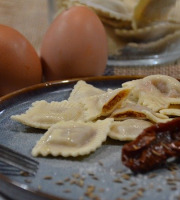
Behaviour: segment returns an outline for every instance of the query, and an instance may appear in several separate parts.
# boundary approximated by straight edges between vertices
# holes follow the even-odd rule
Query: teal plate
[[[89,200],[87,199],[118,200],[131,200],[135,199],[144,200],[153,200],[151,199],[165,200],[169,199],[174,200],[180,199],[180,174],[178,161],[175,162],[145,174],[134,174],[121,163],[121,150],[124,143],[112,140],[108,138],[106,142],[98,149],[90,155],[76,158],[66,158],[60,157],[54,158],[50,157],[46,158],[35,158],[39,163],[39,167],[35,176],[25,177],[19,174],[17,170],[3,170],[2,163],[0,163],[0,192],[10,198],[16,200],[32,199],[34,200],[47,199]],[[40,100],[53,101],[60,101],[67,99],[78,79],[73,79],[48,83],[44,83],[23,89],[5,96],[0,99],[0,143],[5,145],[12,149],[31,157],[31,150],[43,134],[43,130],[31,128],[14,121],[10,119],[11,115],[18,114],[26,111],[34,101]],[[139,77],[125,77],[110,76],[106,77],[86,78],[84,80],[93,85],[104,90],[108,88],[114,89],[120,87],[123,82],[134,79]]]

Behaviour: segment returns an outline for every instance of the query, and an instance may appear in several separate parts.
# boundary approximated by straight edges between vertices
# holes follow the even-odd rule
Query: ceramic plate
[[[13,199],[23,200],[34,199],[63,199],[76,200],[85,199],[119,200],[128,200],[143,199],[150,200],[154,199],[165,200],[169,199],[174,200],[180,199],[180,180],[179,163],[169,165],[145,174],[134,174],[121,163],[121,149],[124,143],[108,139],[99,149],[87,156],[72,159],[60,157],[56,158],[35,158],[39,163],[39,168],[35,176],[25,177],[18,174],[17,170],[4,169],[1,162],[0,167],[1,172],[0,179],[0,192],[5,194]],[[22,113],[30,107],[33,102],[38,100],[55,101],[59,101],[67,99],[73,87],[77,80],[67,80],[58,82],[45,83],[21,90],[6,96],[0,99],[0,143],[5,145],[12,149],[31,157],[31,151],[38,139],[43,135],[44,131],[27,127],[10,119],[11,115]],[[89,83],[97,87],[105,90],[108,88],[114,89],[120,87],[123,82],[134,79],[131,77],[106,77],[90,78],[84,79]]]

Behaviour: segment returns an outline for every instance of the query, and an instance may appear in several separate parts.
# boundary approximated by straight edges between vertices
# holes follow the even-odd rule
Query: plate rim
[[[51,87],[57,85],[62,85],[66,84],[75,83],[80,80],[89,81],[101,81],[120,80],[132,80],[142,78],[145,76],[99,76],[97,77],[90,77],[80,78],[66,79],[54,81],[39,83],[41,84],[36,84],[10,93],[1,97],[0,98],[0,104],[1,104],[9,100],[9,99],[13,99],[13,98],[18,96],[29,92],[34,91],[48,87]],[[23,194],[28,195],[27,198],[30,194],[30,198],[35,195],[37,198],[37,200],[41,200],[42,198],[45,200],[65,200],[64,198],[55,196],[56,195],[51,195],[49,194],[36,189],[33,189],[26,184],[22,184],[21,184],[16,181],[11,180],[10,178],[0,173],[0,184],[3,180],[4,185],[5,183],[7,187],[15,187],[16,189],[17,190],[22,192]],[[13,197],[8,195],[0,188],[0,192],[4,195],[11,198]],[[22,186],[26,185],[26,189]],[[19,200],[19,196],[18,199]]]
[[[17,90],[0,97],[0,104],[4,101],[5,101],[18,95],[35,90],[41,89],[47,87],[49,87],[61,84],[66,84],[76,82],[80,80],[89,81],[100,81],[107,80],[124,79],[124,80],[128,79],[130,80],[143,78],[145,76],[137,75],[127,75],[123,76],[119,75],[114,75],[110,76],[103,76],[89,77],[75,78],[69,79],[65,79],[53,81],[44,82],[30,86]]]

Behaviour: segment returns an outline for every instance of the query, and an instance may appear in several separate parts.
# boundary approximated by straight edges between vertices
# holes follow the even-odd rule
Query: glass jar
[[[108,0],[56,0],[54,1],[50,0],[52,8],[52,1],[53,3],[53,7],[56,12],[61,12],[65,9],[74,5],[80,4],[85,5],[94,10],[101,20],[104,25],[108,39],[108,50],[109,56],[107,65],[112,66],[153,66],[176,62],[180,57],[180,0]]]

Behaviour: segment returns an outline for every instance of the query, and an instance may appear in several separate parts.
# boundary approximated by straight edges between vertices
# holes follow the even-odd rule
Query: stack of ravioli
[[[158,54],[166,51],[171,52],[171,46],[173,51],[179,50],[176,44],[180,42],[179,40],[180,36],[180,16],[179,12],[180,6],[180,1],[176,0],[110,0],[57,0],[59,9],[59,13],[60,12],[74,5],[84,5],[94,10],[99,17],[103,23],[107,33],[108,37],[109,55],[119,55],[123,56],[128,54],[141,55],[145,55]],[[174,44],[173,47],[168,44]]]
[[[175,117],[180,116],[180,82],[172,77],[164,75],[152,75],[144,78],[123,83],[121,87],[113,90],[109,88],[105,91],[95,87],[81,80],[76,83],[69,96],[68,100],[48,102],[44,100],[34,102],[30,108],[24,113],[17,115],[12,115],[12,119],[28,126],[47,130],[32,150],[32,156],[49,156],[47,155],[58,156],[60,155],[65,157],[72,156],[74,157],[82,155],[86,155],[94,151],[101,146],[104,141],[109,137],[116,140],[125,141],[133,140],[146,128],[155,123],[164,123],[171,120]]]

